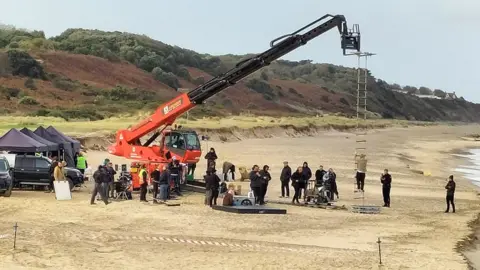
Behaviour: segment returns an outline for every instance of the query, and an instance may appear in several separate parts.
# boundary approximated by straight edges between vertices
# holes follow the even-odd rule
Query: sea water
[[[460,166],[454,170],[463,174],[465,178],[471,181],[476,186],[480,187],[480,149],[470,149],[466,155],[454,155],[460,157],[467,158],[471,163],[470,165],[466,165]],[[464,252],[464,254],[470,262],[475,269],[480,269],[480,243],[477,239],[472,248]],[[480,238],[480,231],[477,231],[476,236]]]
[[[472,164],[470,165],[460,165],[457,169],[456,167],[455,171],[463,174],[465,178],[469,180],[475,185],[479,187],[480,187],[480,149],[472,149],[468,151],[468,154],[464,155],[455,154],[455,156],[463,157],[468,159]]]

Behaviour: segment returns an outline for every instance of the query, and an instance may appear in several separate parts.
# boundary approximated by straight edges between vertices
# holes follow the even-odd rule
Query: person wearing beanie
[[[281,196],[282,198],[286,196],[288,198],[289,198],[290,192],[289,188],[289,184],[292,174],[291,168],[289,166],[287,161],[284,161],[283,164],[284,166],[281,172],[280,178],[281,184]]]
[[[107,166],[107,164],[111,161],[107,158],[106,158],[103,163],[103,166]]]
[[[450,209],[450,204],[452,207],[453,213],[455,213],[454,195],[456,186],[456,183],[454,182],[453,175],[450,175],[448,179],[448,181],[445,187],[446,191],[446,198],[447,208],[445,212],[446,213],[448,213]]]

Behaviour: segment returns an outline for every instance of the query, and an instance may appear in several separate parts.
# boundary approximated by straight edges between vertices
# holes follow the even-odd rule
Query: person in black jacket
[[[169,180],[170,176],[169,175],[168,167],[164,165],[163,170],[160,174],[159,178],[158,183],[160,189],[159,198],[161,201],[166,202],[169,196],[170,189]]]
[[[302,168],[303,180],[305,180],[300,183],[299,198],[301,198],[302,196],[302,189],[304,192],[304,197],[303,195],[304,200],[305,200],[306,194],[306,190],[307,184],[311,177],[312,177],[312,173],[310,168],[309,167],[307,162],[305,161]]]
[[[282,198],[286,196],[288,199],[290,194],[289,189],[289,184],[291,177],[292,173],[287,161],[285,161],[283,162],[284,166],[281,172],[280,178],[281,184],[281,196]]]
[[[112,162],[109,162],[106,167],[107,172],[109,177],[109,180],[106,186],[106,197],[109,198],[114,198],[114,180],[116,172],[113,166]]]
[[[292,174],[291,178],[292,180],[292,184],[294,188],[294,195],[292,200],[292,204],[299,203],[300,203],[298,199],[300,198],[300,190],[302,186],[302,182],[304,187],[305,183],[305,177],[303,173],[303,169],[302,167],[298,167],[296,171]]]
[[[219,185],[221,181],[217,174],[213,171],[206,171],[207,175],[205,176],[206,190],[208,195],[207,196],[207,201],[210,207],[212,207],[212,205],[217,205],[217,200],[219,193]]]
[[[330,196],[331,194],[331,198],[332,202],[334,199],[334,195],[338,196],[337,197],[337,199],[339,199],[338,186],[337,188],[336,178],[336,174],[331,167],[328,171],[328,176],[330,183],[331,187],[331,191]]]
[[[97,171],[94,172],[93,176],[95,183],[94,189],[93,189],[91,197],[91,202],[90,200],[91,205],[95,205],[95,198],[97,194],[101,194],[100,195],[106,206],[109,203],[104,190],[104,183],[107,183],[109,179],[108,173],[105,168],[104,166],[100,165],[97,170]]]
[[[216,165],[216,161],[218,158],[214,148],[210,148],[210,151],[205,155],[205,159],[207,159],[207,170],[214,169],[215,169]]]
[[[170,180],[173,184],[174,188],[175,193],[176,191],[177,196],[181,196],[182,194],[181,195],[180,179],[182,171],[182,168],[180,164],[179,160],[177,160],[175,156],[172,158],[172,162],[169,164],[169,168]]]
[[[262,172],[261,170],[260,173],[260,174],[262,178],[262,185],[261,190],[260,205],[266,204],[265,203],[265,199],[264,201],[267,192],[269,181],[271,180],[271,176],[269,172],[269,166],[264,164]]]
[[[249,177],[250,179],[250,186],[254,194],[255,200],[255,204],[260,204],[261,189],[263,180],[259,172],[259,167],[258,165],[254,165],[251,172],[250,173]]]
[[[388,171],[388,169],[385,169],[384,172],[381,177],[382,188],[382,192],[384,201],[384,207],[390,207],[390,194],[392,178]]]
[[[445,188],[447,191],[446,198],[447,208],[445,212],[446,213],[448,213],[450,209],[450,203],[453,211],[451,212],[455,213],[454,195],[456,186],[456,183],[454,182],[453,175],[450,175],[448,179],[448,183],[446,184]]]
[[[323,177],[326,172],[323,168],[323,165],[320,165],[318,170],[315,173],[315,178],[317,187],[318,186],[322,186],[323,184]]]
[[[160,176],[161,174],[160,169],[160,165],[157,165],[155,169],[151,174],[150,176],[152,180],[153,184],[153,198],[157,198],[159,187]]]

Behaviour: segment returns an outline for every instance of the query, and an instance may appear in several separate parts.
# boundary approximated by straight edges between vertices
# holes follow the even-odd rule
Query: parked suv
[[[9,164],[8,160],[4,157],[0,157],[0,196],[9,197],[11,196],[11,194],[13,186],[13,182],[12,173],[13,169]]]
[[[20,187],[25,185],[42,186],[48,186],[50,182],[49,170],[52,162],[52,160],[42,156],[38,156],[15,154],[2,154],[9,162],[13,168],[14,187]],[[66,167],[64,169],[66,176],[66,178],[69,183],[71,191],[75,187],[80,187],[84,182],[84,176],[78,169]]]

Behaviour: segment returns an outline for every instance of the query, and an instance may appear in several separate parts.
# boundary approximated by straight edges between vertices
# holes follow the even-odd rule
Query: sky
[[[268,49],[270,40],[282,35],[293,32],[325,14],[340,14],[345,16],[349,25],[359,24],[362,36],[362,51],[376,53],[368,62],[368,67],[376,78],[402,85],[421,86],[455,92],[469,100],[480,103],[480,93],[477,89],[480,82],[479,54],[474,50],[480,43],[480,0],[362,0],[327,1],[323,0],[243,0],[239,1],[203,0],[138,0],[134,1],[118,0],[1,0],[0,22],[22,28],[45,31],[47,36],[58,35],[68,28],[82,28],[129,32],[147,35],[162,42],[213,55],[259,53]],[[310,59],[318,63],[329,63],[353,67],[358,64],[355,56],[342,56],[338,31],[332,30],[282,58],[288,60]]]

